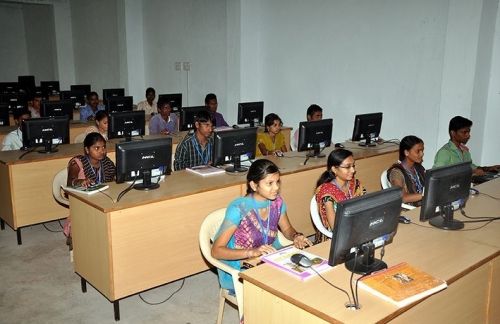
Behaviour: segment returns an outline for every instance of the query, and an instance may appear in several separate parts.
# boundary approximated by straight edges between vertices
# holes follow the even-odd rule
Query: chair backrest
[[[74,143],[83,143],[85,138],[87,134],[87,133],[83,132],[85,133],[82,133],[76,136],[74,140]]]
[[[53,177],[52,191],[54,198],[61,204],[67,207],[69,207],[69,199],[65,198],[62,192],[62,188],[66,186],[68,173],[67,168],[65,168],[61,170]]]
[[[384,170],[381,175],[381,185],[383,189],[386,189],[391,187],[392,186],[387,176],[387,170]],[[402,203],[402,208],[410,210],[414,209],[417,207],[404,203]]]
[[[329,238],[332,238],[332,232],[327,229],[323,224],[321,220],[321,218],[319,214],[318,205],[316,201],[316,197],[314,196],[313,196],[310,203],[310,212],[313,223],[318,230],[323,234]]]

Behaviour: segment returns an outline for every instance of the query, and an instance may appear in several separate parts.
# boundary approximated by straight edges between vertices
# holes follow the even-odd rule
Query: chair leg
[[[218,311],[217,324],[221,324],[222,322],[224,310],[225,303],[225,299],[223,296],[223,291],[221,288],[219,291],[219,307]]]

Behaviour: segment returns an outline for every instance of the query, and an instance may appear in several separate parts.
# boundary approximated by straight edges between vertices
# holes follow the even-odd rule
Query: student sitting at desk
[[[278,227],[287,239],[293,240],[295,246],[301,249],[312,244],[302,233],[298,233],[291,225],[286,212],[286,206],[283,200],[279,195],[280,183],[280,177],[279,168],[272,162],[266,159],[259,159],[252,164],[247,174],[247,195],[233,200],[228,206],[224,220],[216,235],[212,248],[212,256],[234,268],[240,270],[242,260],[274,252],[281,247],[277,239]],[[222,288],[234,290],[231,275],[219,269],[219,280]]]
[[[2,144],[1,151],[16,150],[20,150],[23,146],[22,137],[21,123],[25,120],[30,119],[30,112],[26,109],[15,109],[13,113],[15,123],[18,128],[8,133],[3,140]]]
[[[214,93],[210,93],[206,95],[205,100],[205,106],[209,112],[211,116],[212,124],[213,122],[214,127],[229,126],[221,113],[217,112],[218,104],[217,97]]]
[[[337,203],[349,199],[361,196],[366,193],[359,180],[355,178],[355,162],[351,151],[344,149],[336,149],[330,153],[328,157],[326,171],[320,177],[317,182],[317,186],[315,192],[318,209],[323,224],[330,232],[334,225]],[[320,232],[316,230],[315,240],[315,244],[325,241],[328,238]]]
[[[176,149],[174,160],[174,170],[179,170],[200,165],[207,165],[211,163],[212,159],[213,136],[212,138],[213,126],[210,114],[206,111],[200,111],[195,118],[195,132],[192,134],[187,134],[185,138],[179,143]]]
[[[391,166],[388,170],[387,177],[392,186],[400,186],[403,190],[403,202],[415,206],[420,206],[424,187],[425,175],[425,169],[421,164],[423,160],[424,152],[424,145],[423,140],[415,136],[411,135],[403,138],[400,143],[399,152],[399,161]]]
[[[150,87],[149,86],[146,90],[145,94],[146,100],[142,101],[137,104],[137,110],[141,110],[145,111],[145,114],[146,120],[150,120],[151,116],[152,116],[158,113],[158,107],[156,102],[155,101],[156,93],[154,88]]]
[[[42,97],[39,95],[34,95],[34,96],[30,102],[29,100],[28,107],[28,108],[31,114],[31,118],[40,118],[41,116],[40,114]]]
[[[87,104],[84,106],[80,107],[80,120],[82,121],[86,121],[95,120],[96,115],[97,111],[101,110],[105,110],[105,107],[103,105],[99,104],[99,97],[97,93],[93,91],[87,95]]]
[[[106,155],[106,141],[102,135],[96,132],[86,135],[84,142],[84,154],[73,157],[68,164],[68,169],[67,186],[72,187],[86,187],[90,185],[104,183],[114,181],[115,177],[115,165]],[[71,246],[71,227],[70,218],[68,218],[64,226],[64,234],[68,237],[67,244]]]
[[[178,128],[178,122],[177,115],[174,113],[172,111],[171,103],[163,99],[160,99],[157,105],[159,113],[152,117],[149,123],[149,134],[152,135],[160,134],[167,135],[176,132]]]
[[[102,135],[105,140],[109,139],[108,138],[108,121],[109,117],[107,112],[103,110],[98,110],[95,116],[95,126],[91,126],[87,128],[85,132],[87,135],[91,133],[96,132]]]
[[[283,152],[287,152],[287,150],[285,142],[285,138],[281,130],[283,124],[281,118],[277,114],[271,113],[266,116],[264,121],[265,127],[265,131],[257,133],[257,145],[256,156],[264,156],[274,154],[279,155]]]
[[[316,104],[313,104],[308,107],[306,114],[306,121],[313,121],[322,120],[323,116],[323,110],[320,106]],[[294,131],[292,145],[292,150],[297,151],[298,144],[299,130],[298,128]]]

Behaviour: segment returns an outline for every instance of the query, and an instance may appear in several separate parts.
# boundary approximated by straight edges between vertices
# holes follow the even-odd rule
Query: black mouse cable
[[[460,208],[460,211],[463,216],[469,219],[471,219],[474,221],[464,221],[462,222],[468,223],[479,222],[483,222],[492,221],[500,219],[500,217],[491,217],[487,216],[473,217],[467,215],[463,208]]]
[[[36,148],[37,147],[33,147],[29,149],[22,154],[18,157],[18,160],[20,160],[25,156],[30,153],[34,152]]]
[[[137,179],[138,173],[137,173],[134,178],[133,182],[118,195],[116,202],[119,202],[124,195],[132,189]]]
[[[478,190],[478,195],[484,195],[492,199],[496,200],[500,200],[500,197],[496,197],[483,192],[479,192]]]
[[[141,293],[138,294],[139,298],[145,303],[149,305],[154,306],[162,304],[168,301],[169,300],[177,293],[183,288],[185,281],[185,277],[184,279],[183,277],[182,282],[179,288],[170,294],[167,298],[162,301],[158,302],[151,302],[147,301],[142,297]]]
[[[311,269],[324,281],[329,285],[334,288],[340,291],[341,291],[346,294],[349,302],[348,306],[353,306],[351,299],[347,291],[337,286],[336,286],[323,277],[314,267],[309,268]]]

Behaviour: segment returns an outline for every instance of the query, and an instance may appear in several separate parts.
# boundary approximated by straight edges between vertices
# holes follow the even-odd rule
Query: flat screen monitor
[[[135,189],[144,190],[149,190],[159,188],[159,183],[152,183],[151,176],[159,176],[162,174],[170,174],[171,170],[172,148],[172,139],[168,137],[156,139],[130,142],[125,142],[116,144],[116,182],[119,183],[126,181],[132,181],[138,179],[142,179],[142,183],[134,186]]]
[[[131,111],[133,110],[133,97],[131,96],[114,96],[108,98],[107,101],[106,109],[108,113],[116,112]]]
[[[53,145],[65,144],[69,144],[69,119],[66,117],[47,117],[43,118],[37,118],[25,120],[21,125],[23,140],[23,147],[28,148],[32,148],[40,146],[44,146],[44,150],[38,152],[43,153],[50,153],[57,152],[57,149],[53,148]]]
[[[250,127],[254,127],[256,124],[258,125],[262,124],[263,120],[264,108],[264,101],[258,102],[252,102],[238,103],[238,111],[237,124],[250,124]]]
[[[324,120],[312,121],[308,121],[300,122],[299,127],[298,151],[310,151],[307,155],[309,157],[324,157],[325,155],[321,153],[322,149],[331,145],[333,121],[332,119],[322,119]]]
[[[85,98],[86,94],[81,90],[74,90],[66,91],[68,90],[64,91],[60,91],[60,100],[68,100],[72,102],[74,107],[79,107],[85,105]]]
[[[27,109],[28,107],[28,99],[26,95],[21,93],[17,94],[11,94],[13,93],[9,94],[0,94],[0,103],[2,104],[6,104],[8,105],[10,110],[19,109]]]
[[[459,207],[463,207],[469,195],[472,175],[471,161],[447,166],[435,168],[426,171],[425,176],[425,186],[420,213],[420,221],[425,221],[429,220],[430,224],[438,228],[449,230],[457,230],[464,227],[463,222],[453,219],[454,210]]]
[[[19,91],[19,87],[18,82],[0,82],[0,94],[17,94]]]
[[[68,119],[73,120],[73,116],[74,104],[71,100],[60,100],[58,101],[42,101],[41,106],[41,117],[51,117],[66,116]]]
[[[84,94],[85,96],[91,92],[91,85],[89,84],[81,84],[79,85],[71,85],[70,88],[71,91],[79,91],[84,92]]]
[[[180,130],[183,131],[194,129],[194,127],[195,119],[199,111],[207,111],[205,107],[206,106],[195,106],[191,107],[183,107],[181,108],[180,117]]]
[[[9,112],[9,106],[6,104],[0,104],[0,127],[3,126],[8,126],[10,125]]]
[[[109,115],[108,124],[108,139],[119,138],[125,138],[126,141],[131,141],[131,136],[144,136],[145,132],[145,111],[126,111],[124,112],[114,112]]]
[[[355,116],[353,132],[352,141],[359,141],[364,140],[365,142],[358,143],[361,146],[373,146],[377,145],[371,141],[377,140],[380,134],[383,114],[381,111],[377,113],[361,114]]]
[[[248,171],[248,168],[241,166],[241,161],[255,158],[257,131],[257,127],[251,128],[232,129],[222,130],[216,130],[214,133],[214,141],[212,155],[212,164],[215,166],[232,163],[233,166],[226,168],[226,172],[236,173],[237,172],[244,172]]]
[[[52,95],[56,95],[59,94],[60,89],[60,85],[59,81],[41,81],[40,83],[40,87],[42,91],[42,97],[47,98]]]
[[[338,203],[335,215],[335,220],[332,235],[331,245],[328,263],[332,266],[343,263],[345,263],[346,268],[353,272],[361,274],[366,274],[386,268],[387,266],[384,262],[375,258],[374,253],[375,245],[374,240],[383,238],[388,242],[390,242],[397,229],[402,200],[402,193],[401,188],[397,187],[387,189],[372,193]]]
[[[125,96],[125,93],[124,88],[115,88],[113,89],[103,89],[103,97],[102,95],[103,104],[107,107],[108,105],[108,101],[107,103],[108,98],[113,97],[121,97]]]
[[[181,109],[182,105],[182,95],[181,93],[178,93],[174,94],[160,94],[158,98],[158,100],[163,99],[168,102],[170,102],[172,109],[173,112],[177,112]]]
[[[29,94],[33,94],[36,86],[35,81],[35,77],[32,75],[27,75],[23,76],[18,76],[18,79],[19,89]]]

